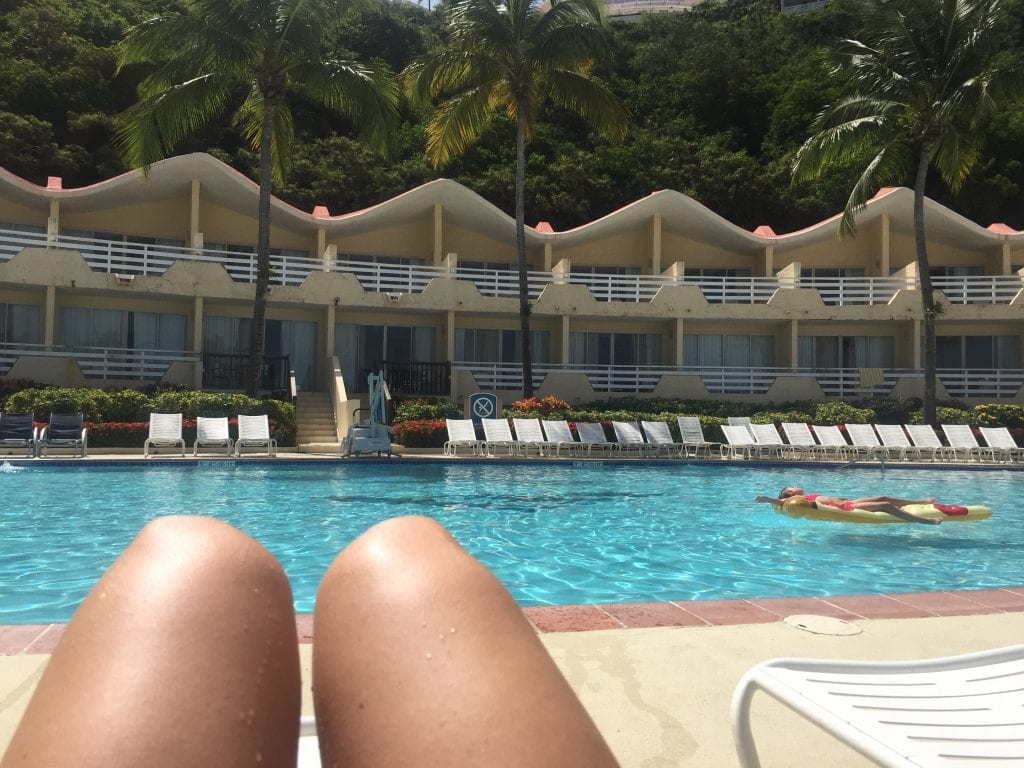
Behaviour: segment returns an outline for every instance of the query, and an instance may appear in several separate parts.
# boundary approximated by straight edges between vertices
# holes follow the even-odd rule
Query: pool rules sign
[[[466,403],[466,417],[472,419],[475,427],[481,427],[481,419],[486,418],[499,418],[501,414],[501,404],[494,393],[486,392],[477,392],[468,397]]]

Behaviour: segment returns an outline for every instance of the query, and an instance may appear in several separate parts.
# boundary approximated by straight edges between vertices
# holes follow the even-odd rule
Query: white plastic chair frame
[[[769,660],[752,668],[739,682],[732,699],[733,733],[741,767],[756,768],[760,765],[751,728],[750,707],[753,694],[760,689],[881,766],[914,766],[1015,765],[1024,760],[1024,644],[969,654],[925,660],[876,662],[789,658]]]
[[[269,456],[275,456],[277,449],[277,441],[270,436],[268,415],[238,415],[238,439],[235,444],[236,454],[241,457],[244,448],[265,448]]]
[[[721,451],[722,443],[707,441],[704,436],[702,427],[699,417],[693,416],[677,416],[677,422],[679,427],[683,447],[681,452],[688,456],[699,457],[703,451],[704,456],[710,457],[713,451]]]
[[[456,419],[446,418],[446,425],[449,439],[443,444],[443,452],[445,456],[456,456],[459,447],[470,448],[475,456],[482,451],[483,442],[477,438],[475,427],[471,419]]]
[[[199,455],[199,448],[216,447],[225,449],[225,455],[229,456],[233,453],[234,442],[230,437],[227,417],[206,417],[198,416],[197,421],[197,436],[193,446],[194,456]]]
[[[163,448],[180,448],[182,457],[185,456],[186,445],[182,435],[182,413],[150,413],[150,419],[149,436],[144,443],[144,457],[148,457],[153,450]]]
[[[549,446],[554,444],[556,458],[560,457],[562,449],[565,448],[569,456],[577,454],[581,455],[584,445],[575,441],[567,420],[541,420],[543,431]]]

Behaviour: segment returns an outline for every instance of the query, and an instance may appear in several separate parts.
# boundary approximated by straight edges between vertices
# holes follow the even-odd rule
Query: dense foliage
[[[827,45],[859,28],[862,6],[855,0],[835,0],[821,12],[783,16],[769,0],[710,0],[686,13],[649,16],[636,23],[613,23],[614,64],[600,74],[632,113],[632,126],[621,143],[599,139],[577,118],[552,108],[544,112],[531,145],[526,187],[526,222],[549,221],[558,230],[590,221],[654,191],[669,188],[689,194],[729,220],[749,229],[767,223],[780,233],[804,226],[842,209],[859,164],[835,168],[816,182],[790,186],[789,165],[817,113],[844,94],[843,86],[826,84],[822,52]],[[145,73],[134,67],[116,76],[113,47],[128,26],[177,4],[177,0],[123,0],[116,4],[89,0],[0,0],[0,166],[43,185],[48,175],[63,176],[66,188],[91,183],[126,170],[110,142],[120,113],[135,101],[135,86]],[[275,193],[306,211],[319,204],[338,214],[371,205],[441,175],[461,181],[510,214],[514,207],[514,125],[498,116],[468,153],[435,172],[424,159],[424,125],[429,116],[406,109],[386,161],[355,140],[351,124],[311,104],[296,105],[296,139],[289,178]],[[959,194],[955,195],[930,178],[927,193],[984,226],[996,220],[1024,229],[1024,103],[1015,102],[989,121],[979,163]],[[439,16],[404,0],[384,1],[345,20],[337,50],[380,59],[396,72],[444,38]],[[229,129],[217,127],[195,136],[180,151],[208,151],[255,179],[258,159]],[[1021,0],[1011,0],[1011,36],[1018,45],[1023,38]],[[1020,57],[1012,45],[1006,55]]]

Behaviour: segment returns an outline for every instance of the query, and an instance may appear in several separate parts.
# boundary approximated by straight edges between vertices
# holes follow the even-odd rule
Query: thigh
[[[297,740],[300,683],[294,615],[289,584],[277,561],[257,542],[225,524],[206,518],[170,517],[151,522],[98,582],[71,620],[47,667],[3,759],[3,767],[20,766],[147,766],[294,765]]]
[[[489,571],[467,553],[436,522],[423,518],[400,518],[380,524],[351,545],[331,567],[319,590],[314,621],[314,697],[324,765],[365,766],[517,766],[586,766],[594,768],[617,765],[601,736],[512,597]]]

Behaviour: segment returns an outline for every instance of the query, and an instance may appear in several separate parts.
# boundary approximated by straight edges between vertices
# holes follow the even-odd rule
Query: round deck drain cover
[[[802,630],[817,634],[828,635],[855,635],[861,633],[862,629],[859,625],[837,618],[818,615],[792,615],[784,618],[784,623]]]

